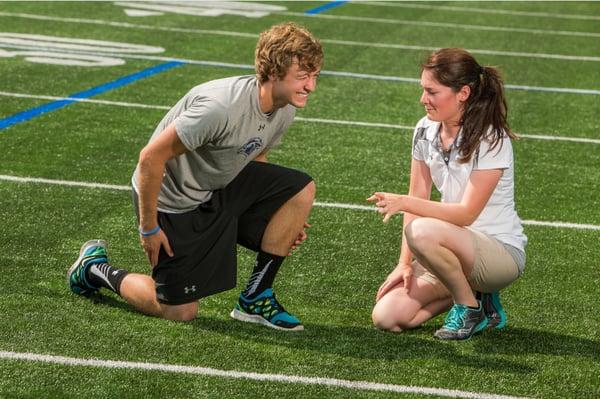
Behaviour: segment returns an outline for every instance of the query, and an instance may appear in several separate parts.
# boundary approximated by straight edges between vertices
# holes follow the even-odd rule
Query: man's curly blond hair
[[[269,76],[274,76],[281,79],[285,76],[289,68],[296,59],[301,69],[309,72],[313,72],[322,68],[323,58],[323,52],[320,42],[307,29],[292,22],[288,22],[272,26],[269,30],[261,32],[255,51],[255,66],[257,78],[261,84],[269,80]]]

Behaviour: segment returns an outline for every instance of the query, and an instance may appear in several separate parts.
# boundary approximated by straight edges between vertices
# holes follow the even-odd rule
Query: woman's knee
[[[420,253],[424,252],[429,247],[436,244],[438,241],[437,237],[440,227],[440,221],[432,218],[417,218],[412,221],[406,226],[405,231],[406,240],[409,247],[413,252]]]
[[[378,329],[395,332],[400,332],[409,329],[416,327],[411,322],[412,316],[408,314],[401,304],[392,304],[386,301],[384,296],[374,307],[371,315],[374,326]]]

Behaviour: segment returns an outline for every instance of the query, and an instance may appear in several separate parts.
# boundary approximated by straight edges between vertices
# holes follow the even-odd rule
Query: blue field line
[[[165,71],[178,66],[185,65],[185,62],[179,61],[172,61],[154,66],[101,85],[94,87],[90,89],[69,95],[70,98],[88,98],[105,92],[117,88],[127,85],[136,81]],[[76,100],[57,100],[10,116],[0,120],[0,130],[28,120],[45,113],[51,112],[78,101]]]
[[[348,2],[347,0],[339,0],[335,1],[332,1],[323,5],[320,6],[306,11],[305,14],[312,15],[318,14],[329,9],[340,6]]]

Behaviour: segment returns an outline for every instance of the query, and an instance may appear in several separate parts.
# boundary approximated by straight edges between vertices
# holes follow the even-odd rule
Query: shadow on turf
[[[193,324],[200,330],[225,335],[239,339],[277,346],[333,354],[360,359],[396,360],[401,359],[423,359],[428,358],[447,361],[454,364],[489,371],[498,371],[522,374],[537,372],[535,368],[516,362],[495,357],[481,355],[509,353],[508,349],[512,344],[512,354],[526,352],[527,342],[514,337],[502,346],[503,350],[490,350],[494,343],[501,342],[505,334],[491,331],[472,339],[469,343],[443,342],[435,340],[432,336],[433,329],[425,328],[400,334],[389,333],[366,327],[342,327],[307,324],[305,332],[279,332],[262,327],[233,321],[209,318],[200,316]],[[573,341],[571,337],[553,335],[547,338],[556,342]],[[593,341],[577,340],[578,344],[569,343],[566,347],[582,345],[592,348]],[[471,355],[465,353],[464,345],[468,345],[479,354]],[[537,339],[534,335],[527,339]],[[518,330],[523,333],[529,330]],[[562,355],[564,350],[557,351]]]
[[[584,358],[589,358],[595,361],[600,361],[600,345],[598,342],[582,338],[558,334],[547,331],[522,328],[512,328],[508,327],[505,331],[488,334],[477,341],[475,349],[482,353],[493,354],[512,355],[516,353],[538,354],[554,356],[572,356]]]
[[[227,319],[220,319],[204,316],[200,314],[197,319],[189,324],[202,331],[275,346],[334,354],[352,358],[391,360],[419,358],[442,359],[457,365],[492,371],[499,371],[523,374],[537,372],[536,368],[521,363],[500,358],[496,355],[537,354],[561,357],[566,356],[588,357],[596,361],[600,361],[600,345],[592,340],[553,333],[548,331],[509,327],[501,331],[487,330],[466,342],[450,342],[438,341],[432,337],[435,328],[427,325],[422,328],[397,334],[377,330],[373,327],[353,326],[337,326],[313,324],[305,324],[306,330],[302,332],[283,332],[260,326]],[[129,312],[138,313],[122,301],[110,296],[103,296],[94,302],[122,309]],[[476,352],[472,356],[465,352]]]

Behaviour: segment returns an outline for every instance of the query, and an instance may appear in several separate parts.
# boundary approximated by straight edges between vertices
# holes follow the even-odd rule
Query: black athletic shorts
[[[157,298],[159,302],[171,305],[177,305],[193,302],[201,298],[234,288],[237,280],[237,243],[258,253],[266,226],[274,213],[286,202],[311,182],[312,178],[303,172],[268,163],[252,161],[225,188],[214,191],[211,200],[198,206],[195,210],[181,214],[158,212],[158,223],[168,238],[175,256],[169,257],[162,247],[159,254],[159,261],[152,274],[156,284]]]

